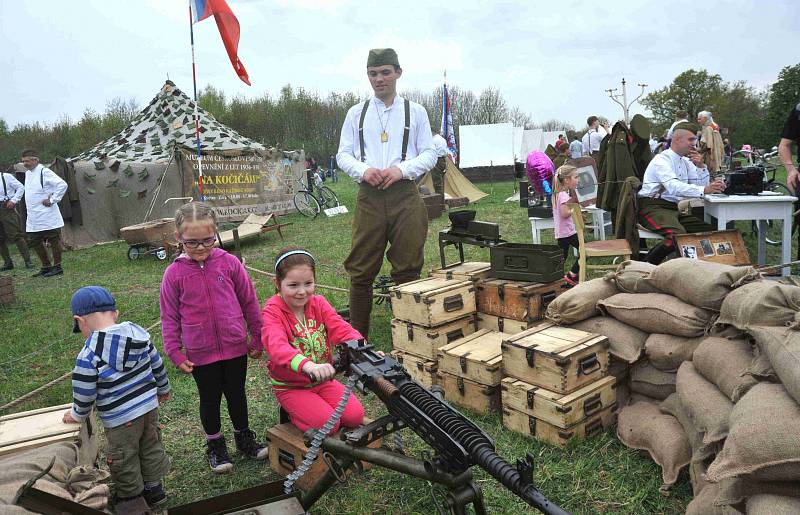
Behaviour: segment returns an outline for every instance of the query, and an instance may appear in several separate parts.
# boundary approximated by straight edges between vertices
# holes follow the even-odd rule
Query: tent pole
[[[198,172],[198,182],[201,202],[205,200],[203,189],[203,179],[202,160],[200,144],[200,130],[198,114],[198,107],[196,72],[194,44],[193,29],[193,20],[194,22],[192,1],[189,0],[190,44],[191,42],[192,69],[194,110],[193,108],[194,116],[197,154]]]

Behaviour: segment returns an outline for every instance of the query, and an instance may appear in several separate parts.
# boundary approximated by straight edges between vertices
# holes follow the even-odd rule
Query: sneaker
[[[578,284],[577,280],[577,276],[570,274],[565,274],[563,278],[567,283],[570,287],[575,286]]]
[[[224,437],[220,437],[212,440],[207,440],[207,447],[206,451],[210,467],[214,473],[221,474],[228,472],[234,467],[229,456]]]
[[[1,267],[0,268],[0,272],[3,271],[8,271],[13,270],[14,267],[13,262],[12,262],[8,261],[10,262],[5,262],[3,266]]]
[[[33,277],[37,277],[44,276],[51,271],[52,267],[42,267],[37,273],[33,274],[32,278]]]
[[[63,270],[60,264],[55,266],[51,267],[49,271],[41,275],[44,277],[51,277],[59,275],[63,275]]]
[[[256,441],[255,434],[251,429],[246,429],[234,433],[236,447],[238,451],[246,456],[259,460],[267,459],[268,454],[268,448],[264,445]]]
[[[142,494],[142,495],[149,506],[153,507],[158,506],[162,504],[167,501],[167,496],[162,483],[161,482],[149,488],[146,485]]]

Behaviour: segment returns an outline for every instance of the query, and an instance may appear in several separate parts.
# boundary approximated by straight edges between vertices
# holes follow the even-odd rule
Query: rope
[[[147,221],[153,210],[155,205],[162,186],[163,185],[164,177],[166,173],[173,161],[175,153],[173,152],[170,157],[170,159],[160,177],[158,180],[157,185],[153,193],[153,197],[149,207],[143,219],[143,223]]]
[[[72,371],[69,371],[61,376],[27,393],[20,397],[9,402],[0,407],[0,412],[3,412],[24,402],[44,391],[59,383],[72,375]],[[159,324],[160,320],[144,329],[149,332],[153,328]]]
[[[350,293],[348,289],[338,287],[319,284],[315,284],[315,288],[327,289],[328,290],[346,293]],[[276,274],[260,270],[245,264],[245,268],[251,271],[270,277],[274,278]],[[389,294],[373,293],[373,297],[385,298],[389,298],[391,296]]]
[[[778,269],[795,265],[800,265],[800,260],[795,261],[791,261],[787,263],[776,265],[772,265],[766,266],[756,265],[755,268],[760,272],[773,269]]]

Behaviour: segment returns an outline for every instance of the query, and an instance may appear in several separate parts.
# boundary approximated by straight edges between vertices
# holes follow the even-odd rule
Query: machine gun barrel
[[[392,357],[379,355],[371,346],[362,341],[350,341],[345,344],[347,350],[340,355],[339,369],[357,375],[364,386],[374,392],[387,406],[390,414],[401,420],[439,453],[439,460],[437,464],[452,473],[459,473],[473,465],[477,465],[486,471],[502,484],[533,507],[548,515],[569,515],[565,511],[545,498],[533,483],[532,472],[533,468],[532,457],[518,461],[515,468],[496,453],[494,443],[491,438],[455,409],[410,378],[407,372]]]

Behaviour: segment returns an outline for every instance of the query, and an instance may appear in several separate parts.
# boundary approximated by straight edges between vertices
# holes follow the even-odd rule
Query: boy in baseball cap
[[[146,330],[131,322],[117,323],[118,314],[115,299],[107,289],[99,286],[87,286],[76,291],[72,298],[73,332],[80,332],[86,340],[77,358],[72,378],[73,388],[73,407],[63,415],[63,423],[80,423],[88,417],[94,405],[98,410],[108,442],[107,460],[115,486],[117,502],[133,500],[141,495],[150,506],[162,504],[167,498],[161,480],[169,470],[170,463],[161,441],[158,425],[158,404],[170,399],[170,387],[164,365]]]

